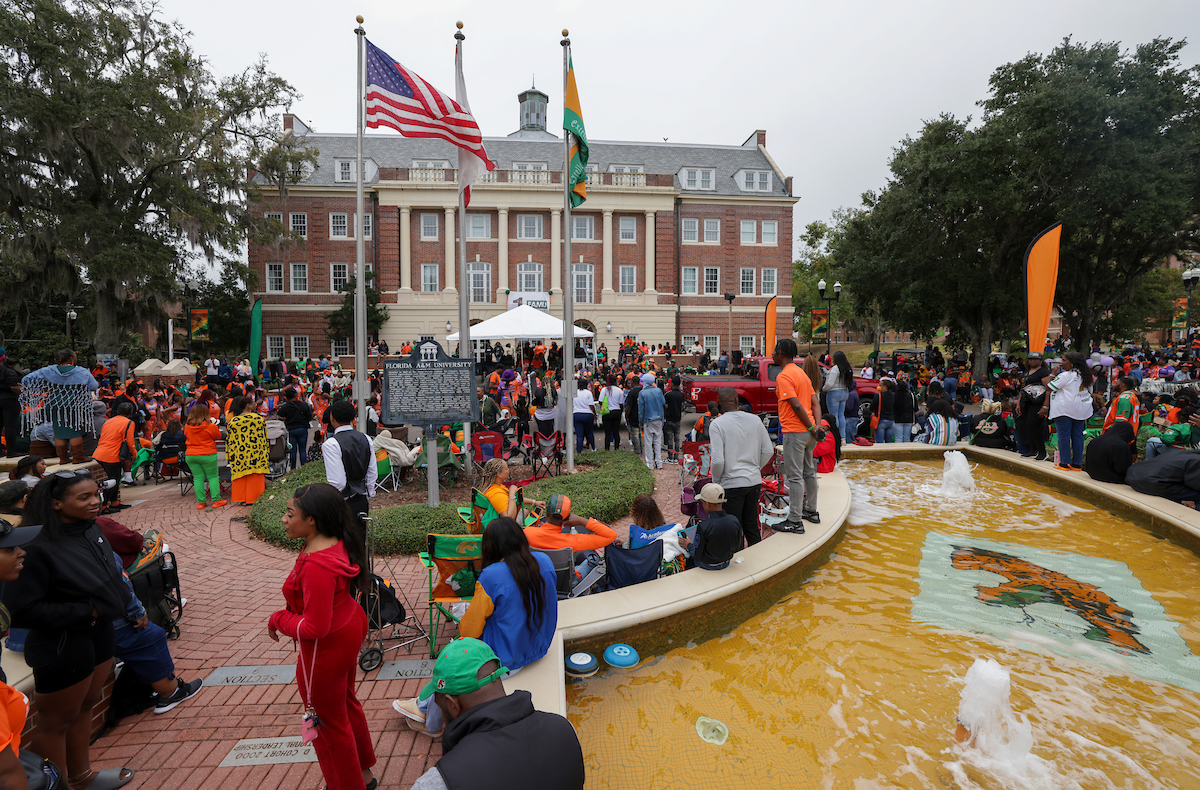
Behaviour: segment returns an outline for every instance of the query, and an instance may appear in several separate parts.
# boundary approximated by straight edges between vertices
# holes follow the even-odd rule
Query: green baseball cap
[[[460,638],[450,642],[443,648],[436,662],[430,682],[420,692],[419,699],[424,700],[436,692],[451,695],[459,695],[474,692],[507,674],[509,670],[503,666],[482,679],[478,678],[478,672],[489,661],[500,661],[492,648],[482,641],[474,638]]]

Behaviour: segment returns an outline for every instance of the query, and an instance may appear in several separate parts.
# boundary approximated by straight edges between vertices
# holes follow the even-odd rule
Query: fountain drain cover
[[[721,722],[711,718],[702,716],[697,719],[696,724],[696,729],[699,736],[704,741],[718,745],[723,745],[727,740],[729,733],[727,726]]]

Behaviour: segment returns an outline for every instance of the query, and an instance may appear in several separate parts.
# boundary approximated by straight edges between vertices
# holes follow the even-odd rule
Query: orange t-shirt
[[[95,460],[106,463],[120,463],[120,447],[122,443],[128,444],[132,453],[136,455],[137,450],[136,437],[136,427],[130,418],[117,416],[107,420],[102,429],[96,449],[92,455]]]
[[[783,433],[801,433],[808,430],[788,401],[793,397],[798,398],[807,416],[812,422],[811,403],[814,392],[811,380],[801,367],[793,363],[783,367],[776,379],[779,417]]]
[[[212,455],[217,454],[216,442],[220,437],[220,430],[216,425],[210,422],[206,422],[201,425],[185,425],[184,430],[186,441],[186,453],[193,456]]]
[[[575,551],[582,551],[598,549],[610,544],[619,537],[610,527],[594,519],[589,519],[585,527],[594,534],[564,532],[562,527],[543,521],[534,526],[525,528],[524,533],[531,547],[537,549],[553,549],[570,547]]]
[[[21,734],[24,728],[28,714],[29,702],[24,694],[12,687],[4,683],[0,683],[0,750],[6,747],[11,746],[15,756],[19,756],[19,750],[21,739]]]

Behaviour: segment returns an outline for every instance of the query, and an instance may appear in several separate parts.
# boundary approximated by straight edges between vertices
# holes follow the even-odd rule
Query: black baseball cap
[[[5,521],[0,520],[0,548],[7,548],[24,545],[34,540],[39,535],[42,525],[15,527]]]

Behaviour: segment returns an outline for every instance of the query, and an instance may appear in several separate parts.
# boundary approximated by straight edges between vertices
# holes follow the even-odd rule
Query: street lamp
[[[832,329],[833,324],[832,315],[832,307],[833,303],[839,301],[842,287],[839,281],[834,283],[833,290],[833,295],[829,297],[826,296],[826,291],[827,283],[823,278],[817,283],[820,298],[827,303],[826,325],[827,345],[827,357],[831,358],[831,351]]]
[[[1200,267],[1192,267],[1183,272],[1183,281],[1187,295],[1187,299],[1185,315],[1185,345],[1190,345],[1190,302],[1192,291],[1200,280]]]
[[[736,295],[732,293],[724,293],[723,295],[728,303],[728,350],[730,358],[732,359],[733,338],[732,331],[732,305]],[[720,351],[718,347],[718,356]]]
[[[77,319],[78,315],[71,304],[69,304],[65,307],[66,327],[66,333],[73,352],[75,349],[75,342],[72,333],[72,322]]]

